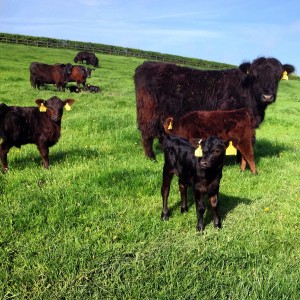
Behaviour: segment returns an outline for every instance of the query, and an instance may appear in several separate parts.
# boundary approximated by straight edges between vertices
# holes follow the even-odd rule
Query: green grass
[[[9,171],[0,178],[0,299],[236,299],[300,299],[300,255],[299,248],[300,196],[299,185],[300,163],[300,104],[299,81],[281,81],[277,101],[267,109],[265,121],[257,132],[255,154],[259,176],[252,176],[249,170],[241,174],[233,158],[227,158],[220,189],[220,207],[223,224],[222,230],[214,230],[209,211],[205,215],[205,234],[196,234],[196,217],[192,194],[189,193],[189,212],[181,216],[177,181],[173,181],[169,201],[172,214],[168,222],[160,221],[161,205],[160,188],[163,156],[156,141],[155,146],[158,163],[151,162],[144,156],[136,123],[135,95],[132,76],[135,68],[143,61],[134,58],[99,55],[101,67],[94,72],[88,82],[101,87],[101,94],[57,92],[50,86],[40,91],[32,89],[29,80],[29,66],[32,61],[72,63],[76,51],[35,48],[18,45],[0,44],[0,101],[10,105],[31,106],[36,98],[48,99],[55,94],[62,99],[73,97],[76,101],[71,112],[64,112],[61,140],[50,150],[50,169],[45,171],[35,145],[26,145],[19,149],[13,148],[9,154]]]

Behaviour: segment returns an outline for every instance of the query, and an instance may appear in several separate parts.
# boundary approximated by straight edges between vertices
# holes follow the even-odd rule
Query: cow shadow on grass
[[[90,149],[73,148],[73,149],[62,151],[56,151],[52,153],[50,148],[49,159],[49,164],[51,169],[51,166],[56,166],[63,163],[69,159],[69,157],[71,161],[77,160],[81,158],[87,158],[96,157],[101,155],[99,151]],[[10,158],[10,152],[8,155],[8,163],[9,169],[11,168],[19,170],[25,169],[27,165],[33,163],[38,167],[42,167],[43,163],[42,164],[42,159],[37,149],[35,154],[24,153],[24,154],[20,153],[17,157]]]
[[[229,212],[233,211],[238,205],[250,205],[252,202],[252,200],[245,198],[236,197],[230,196],[220,193],[218,198],[219,200],[219,214],[221,222],[225,220]],[[208,198],[206,196],[205,201],[206,211],[204,215],[204,227],[212,223],[212,219],[211,210]],[[191,187],[188,191],[187,200],[188,209],[188,213],[192,212],[196,215],[196,211],[193,193]],[[181,204],[180,200],[169,207],[169,215],[171,218],[175,210],[180,210]]]
[[[290,147],[283,143],[276,142],[267,140],[268,139],[258,139],[255,144],[254,146],[254,150],[255,158],[258,159],[261,157],[279,157],[281,152],[285,151],[290,149]]]

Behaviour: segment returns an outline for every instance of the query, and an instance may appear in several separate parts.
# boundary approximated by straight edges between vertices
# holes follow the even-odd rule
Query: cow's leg
[[[37,145],[39,151],[42,158],[44,168],[46,168],[46,170],[49,166],[49,148],[47,146],[43,145]]]
[[[163,180],[161,188],[161,193],[163,204],[163,208],[161,216],[162,220],[165,221],[169,218],[168,203],[168,198],[170,189],[170,185],[173,177],[173,173],[169,172],[165,166],[164,164],[163,173]]]
[[[241,166],[240,164],[241,171],[244,171],[246,167],[246,162],[248,163],[252,174],[257,174],[256,166],[255,162],[253,149],[251,144],[246,146],[245,145],[241,145],[240,144],[239,149],[242,155]]]
[[[203,218],[205,210],[204,199],[204,194],[199,191],[201,190],[194,188],[194,193],[196,210],[197,218],[197,225],[196,227],[197,231],[203,231],[204,229],[204,225]]]
[[[142,133],[142,142],[145,154],[151,159],[156,161],[156,157],[153,151],[153,145],[154,137],[148,135],[144,133]]]
[[[246,167],[246,161],[244,157],[245,156],[241,156],[240,170],[243,171],[245,171]]]
[[[3,141],[1,145],[0,143],[0,153],[2,168],[2,173],[6,173],[8,168],[8,166],[7,155],[11,147],[6,141]]]
[[[215,229],[216,228],[221,228],[221,222],[218,213],[218,194],[209,197],[209,198],[212,211],[212,215]]]
[[[179,183],[179,189],[181,197],[181,213],[187,212],[188,211],[187,202],[187,186],[179,180],[178,185]]]
[[[258,173],[256,169],[256,166],[254,157],[254,153],[252,153],[254,152],[250,153],[246,155],[245,154],[245,158],[248,163],[252,174],[257,175]]]

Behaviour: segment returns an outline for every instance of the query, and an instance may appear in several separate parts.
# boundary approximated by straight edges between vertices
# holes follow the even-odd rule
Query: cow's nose
[[[52,120],[56,122],[60,120],[60,117],[58,116],[52,116]]]
[[[262,97],[263,102],[269,102],[269,103],[274,101],[274,95],[270,94],[264,94]]]

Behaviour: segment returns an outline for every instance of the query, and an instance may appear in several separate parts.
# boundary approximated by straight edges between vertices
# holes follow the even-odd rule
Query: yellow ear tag
[[[41,104],[39,107],[40,112],[46,112],[47,111],[47,107],[42,103]]]
[[[199,144],[200,145],[196,148],[194,156],[195,155],[197,157],[202,157],[203,155],[201,145]]]
[[[284,80],[288,80],[288,75],[286,70],[285,72],[284,70],[283,75],[281,79]]]
[[[69,111],[73,108],[67,103],[66,102],[65,106],[64,106],[67,111]]]
[[[168,130],[172,130],[172,122],[171,120],[168,126]]]
[[[224,154],[229,155],[237,155],[237,150],[233,145],[231,140],[229,143],[229,145],[226,150],[226,153]]]

